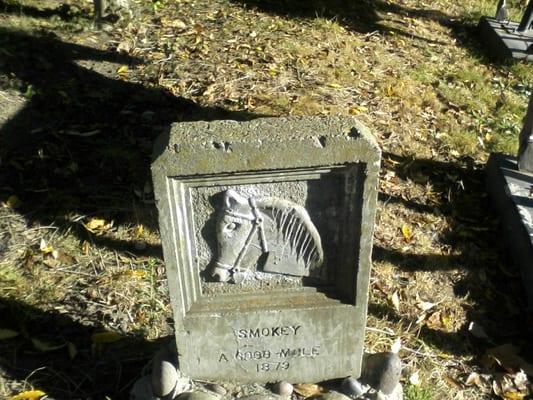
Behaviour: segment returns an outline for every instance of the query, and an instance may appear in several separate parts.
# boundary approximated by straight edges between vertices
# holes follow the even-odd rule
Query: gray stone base
[[[193,381],[183,376],[178,367],[176,350],[174,340],[161,347],[150,363],[151,374],[142,377],[136,381],[130,392],[130,400],[232,400],[236,398],[242,400],[287,400],[291,398],[293,387],[289,382],[283,381],[276,384],[265,384],[211,383],[203,381]],[[402,363],[397,354],[386,352],[385,353],[365,354],[361,382],[352,377],[345,378],[339,386],[331,389],[315,398],[319,400],[403,400],[403,388],[399,381],[402,369]]]
[[[491,154],[486,166],[486,179],[488,191],[500,215],[504,232],[503,236],[509,245],[514,262],[520,267],[528,298],[528,309],[533,311],[533,174],[523,172],[518,170],[516,157],[499,154]]]
[[[512,22],[506,22],[498,21],[492,18],[482,17],[479,24],[479,33],[483,46],[493,59],[502,60],[518,59],[529,61],[533,61],[533,35],[530,33],[519,33],[514,30],[518,27],[518,23]]]

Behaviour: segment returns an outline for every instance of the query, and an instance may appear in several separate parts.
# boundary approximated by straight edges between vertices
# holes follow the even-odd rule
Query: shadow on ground
[[[378,32],[384,35],[395,35],[417,41],[434,45],[447,45],[448,43],[430,37],[426,34],[420,34],[416,32],[416,28],[410,27],[409,19],[415,19],[433,21],[442,26],[450,28],[453,36],[459,45],[465,48],[484,63],[491,62],[485,55],[478,37],[477,21],[473,23],[468,21],[464,18],[453,17],[439,10],[433,9],[422,3],[415,8],[384,0],[356,0],[352,1],[340,0],[327,1],[323,0],[231,0],[236,4],[281,16],[291,18],[305,18],[310,19],[319,17],[336,20],[347,29],[364,34],[370,34]]]
[[[378,197],[384,205],[397,203],[408,209],[421,213],[429,213],[444,216],[448,223],[449,228],[439,236],[438,241],[456,250],[453,254],[440,253],[436,254],[412,253],[378,244],[374,246],[373,260],[396,265],[403,282],[398,285],[398,290],[407,287],[417,271],[427,271],[437,274],[441,271],[457,271],[453,295],[459,298],[468,298],[467,321],[473,321],[484,328],[491,340],[478,340],[470,333],[466,324],[457,334],[423,326],[418,333],[424,343],[453,355],[482,355],[487,348],[510,342],[529,350],[531,328],[526,325],[526,298],[517,267],[512,266],[495,212],[492,208],[485,187],[483,170],[475,167],[470,159],[462,163],[444,162],[398,156],[390,153],[384,153],[383,159],[399,178],[425,185],[439,198],[430,201],[426,198],[408,198],[381,192]],[[378,304],[369,304],[369,313],[379,318],[385,318],[398,323],[401,318],[393,308]],[[410,326],[418,326],[413,319]]]
[[[16,194],[20,202],[16,210],[26,217],[28,225],[52,225],[76,233],[80,240],[94,240],[80,224],[80,217],[100,216],[119,224],[140,224],[156,228],[156,213],[150,191],[150,165],[152,142],[159,134],[168,130],[172,122],[222,119],[247,120],[257,117],[251,114],[203,107],[162,90],[120,80],[115,71],[119,66],[140,64],[141,60],[62,41],[49,32],[35,35],[0,27],[0,88],[8,92],[23,93],[26,100],[21,109],[0,128],[0,201]],[[156,345],[139,338],[126,339],[97,348],[91,345],[91,335],[102,328],[73,320],[60,312],[48,313],[12,300],[0,299],[1,326],[21,333],[17,339],[0,342],[0,366],[11,377],[29,382],[32,386],[43,390],[52,398],[127,398],[134,376],[138,376]],[[102,238],[96,244],[120,251],[135,250],[132,242]],[[50,349],[34,344],[33,338],[60,348]],[[109,69],[111,78],[93,70],[103,65]],[[160,255],[160,249],[155,247],[143,251],[144,255]],[[72,343],[77,352],[73,360],[66,342]]]
[[[84,17],[81,13],[73,9],[67,4],[62,4],[58,7],[54,8],[47,8],[43,9],[27,5],[20,4],[16,4],[10,1],[0,0],[0,13],[9,14],[22,15],[35,18],[50,18],[56,16],[65,21],[69,21],[77,17]]]
[[[412,8],[385,1],[361,0],[350,1],[340,0],[327,1],[321,0],[306,1],[302,0],[232,0],[238,4],[282,16],[292,18],[315,18],[319,17],[336,20],[347,29],[362,33],[380,32],[386,34],[394,34],[431,43],[441,43],[432,39],[411,33],[407,30],[387,25],[387,20],[406,24],[401,18],[417,18],[433,20],[444,25],[449,24],[451,19],[448,15],[440,11],[426,8]]]
[[[90,398],[102,398],[106,395],[115,398],[128,398],[128,393],[134,381],[138,377],[140,372],[147,364],[154,352],[168,339],[164,338],[149,342],[139,338],[128,337],[114,338],[114,342],[95,345],[91,339],[92,334],[104,332],[102,327],[85,325],[60,312],[46,312],[11,299],[0,298],[0,311],[2,315],[0,329],[8,329],[19,332],[19,336],[13,339],[0,341],[0,366],[1,372],[21,382],[28,382],[32,387],[44,391],[50,398],[57,399]],[[20,391],[29,389],[20,387]]]
[[[14,193],[20,198],[19,210],[32,222],[47,224],[52,222],[57,226],[78,229],[80,225],[71,223],[77,216],[97,215],[113,219],[118,223],[141,223],[152,227],[154,223],[153,207],[146,195],[151,181],[149,168],[153,140],[161,133],[169,129],[171,122],[222,119],[247,120],[257,116],[243,112],[231,112],[218,108],[201,107],[188,100],[176,97],[166,91],[107,77],[92,70],[97,63],[107,63],[112,75],[121,64],[130,65],[142,62],[131,57],[64,42],[50,34],[36,36],[0,28],[0,46],[3,56],[0,61],[0,87],[17,90],[25,94],[27,101],[18,113],[0,128],[1,157],[0,188],[0,200]]]

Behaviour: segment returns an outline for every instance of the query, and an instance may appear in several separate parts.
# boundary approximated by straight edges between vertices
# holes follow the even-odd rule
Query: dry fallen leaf
[[[390,300],[396,311],[400,311],[400,299],[397,291],[395,291],[392,295]]]
[[[41,252],[42,252],[45,254],[52,253],[54,250],[53,246],[49,245],[47,245],[46,241],[43,239],[41,239],[39,248]]]
[[[129,70],[129,69],[127,65],[122,65],[124,66],[119,67],[116,72],[117,72],[117,75],[122,76],[128,74]]]
[[[434,307],[435,307],[436,304],[434,303],[422,301],[418,303],[417,306],[419,308],[423,311],[428,311]]]
[[[406,224],[405,224],[401,227],[401,231],[403,235],[406,242],[408,243],[411,241],[412,237],[412,231],[410,226]]]
[[[430,316],[426,321],[426,325],[431,329],[438,329],[442,328],[441,313],[440,311],[437,311],[430,315]]]
[[[42,398],[42,397],[46,395],[46,393],[40,390],[29,390],[31,391],[26,391],[18,393],[18,394],[11,397],[10,396],[10,400],[38,400]]]
[[[107,223],[107,221],[103,219],[99,218],[91,218],[88,222],[83,224],[86,229],[92,233],[99,234],[105,233],[105,231],[109,230],[113,225],[113,221]]]
[[[305,398],[309,398],[310,397],[319,395],[323,392],[323,388],[320,386],[316,384],[310,383],[300,383],[302,384],[298,384],[294,385],[294,391],[301,396]]]

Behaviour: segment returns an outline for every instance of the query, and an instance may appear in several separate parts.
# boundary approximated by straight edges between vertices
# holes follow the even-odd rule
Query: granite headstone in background
[[[501,154],[491,154],[486,166],[487,188],[500,215],[513,260],[520,267],[526,291],[528,295],[528,307],[531,318],[533,318],[533,95],[531,95],[527,112],[519,139],[519,150],[517,158]]]
[[[519,23],[514,22],[509,20],[505,2],[500,0],[494,18],[482,17],[479,23],[479,32],[480,40],[488,54],[493,58],[500,61],[510,60],[515,59],[529,61],[533,61],[533,0],[530,0]]]
[[[169,134],[159,139],[152,168],[169,287],[175,323],[175,333],[180,373],[195,379],[247,382],[311,382],[340,377],[360,375],[366,315],[380,152],[374,139],[367,129],[352,118],[268,118],[245,122],[226,121],[181,123],[173,125]]]

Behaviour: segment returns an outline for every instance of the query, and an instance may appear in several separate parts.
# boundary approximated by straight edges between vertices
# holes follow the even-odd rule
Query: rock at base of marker
[[[164,346],[155,356],[152,362],[152,386],[154,395],[160,397],[164,397],[174,393],[180,377],[180,373],[177,369],[177,362],[173,354]]]
[[[376,400],[403,400],[403,388],[401,384],[398,384],[390,394],[384,394],[383,392],[379,392],[377,393]]]
[[[317,397],[314,397],[314,399],[319,400],[351,400],[351,398],[341,393],[334,391],[329,391],[331,392],[324,393]]]
[[[176,397],[176,400],[218,400],[218,396],[211,394],[203,392],[185,392]]]
[[[153,394],[151,379],[151,376],[144,376],[135,382],[130,392],[130,400],[155,400],[159,399]]]
[[[286,397],[291,396],[294,390],[294,388],[292,384],[288,382],[285,381],[281,381],[276,383],[272,386],[272,391],[276,394]]]
[[[211,383],[206,385],[206,388],[211,391],[219,395],[223,396],[227,394],[227,389],[223,386],[219,384],[215,383]]]
[[[369,385],[377,391],[381,391],[382,393],[387,395],[392,393],[399,383],[400,377],[401,377],[402,365],[400,358],[396,353],[388,352],[384,352],[369,355],[365,355],[362,372],[361,381]]]
[[[356,379],[352,377],[347,377],[342,381],[341,386],[341,391],[345,394],[349,396],[357,397],[362,395],[362,394],[366,392],[366,391],[362,384]]]

